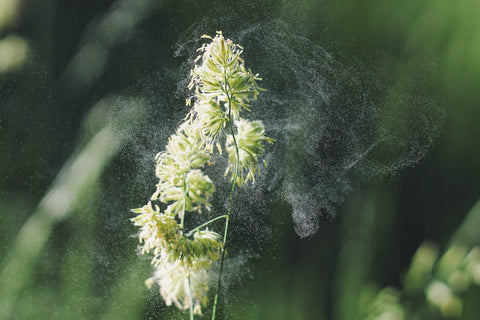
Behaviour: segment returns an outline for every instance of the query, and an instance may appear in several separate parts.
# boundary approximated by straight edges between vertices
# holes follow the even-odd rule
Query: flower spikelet
[[[264,150],[263,142],[266,141],[271,143],[275,140],[265,136],[265,131],[263,123],[260,121],[249,121],[245,119],[240,119],[235,122],[237,133],[234,140],[232,135],[227,135],[226,148],[229,158],[229,167],[228,165],[225,175],[231,170],[232,174],[231,180],[233,180],[235,176],[235,167],[238,161],[238,174],[236,180],[237,185],[241,185],[250,180],[255,181],[255,174],[258,169],[258,157],[264,154]],[[238,145],[238,160],[235,143]]]
[[[203,174],[201,170],[196,169],[190,171],[178,180],[179,184],[162,189],[160,200],[165,203],[172,202],[167,208],[166,213],[172,215],[178,214],[179,218],[183,218],[183,211],[196,211],[200,212],[203,204],[207,210],[210,208],[208,201],[212,194],[214,193],[215,189],[214,185],[207,175]]]
[[[205,205],[208,209],[208,201],[215,189],[213,184],[209,177],[203,174],[198,168],[204,167],[210,159],[210,155],[202,138],[201,128],[195,123],[185,122],[174,135],[170,137],[165,152],[159,153],[157,156],[156,174],[159,179],[156,191],[152,197],[152,200],[159,200],[165,203],[173,202],[165,212],[173,216],[178,215],[182,218],[183,211],[201,210],[201,205]]]
[[[209,101],[205,100],[200,100],[195,103],[192,109],[193,114],[196,116],[197,120],[203,131],[206,138],[213,140],[221,131],[225,126],[228,118],[222,110],[219,104],[213,100]]]
[[[220,258],[222,247],[222,243],[220,240],[220,235],[214,232],[208,231],[203,231],[195,233],[193,240],[186,237],[179,237],[177,242],[172,243],[165,255],[168,256],[169,261],[179,261],[184,265],[192,269],[196,269],[209,268],[212,263]]]
[[[165,150],[156,155],[155,173],[158,178],[157,188],[150,199],[164,206],[161,211],[158,205],[152,206],[151,202],[141,208],[131,210],[138,214],[132,220],[136,226],[140,227],[139,237],[143,254],[153,252],[152,264],[156,267],[154,276],[146,281],[147,287],[157,283],[160,287],[160,292],[167,305],[175,304],[179,309],[190,309],[196,314],[201,314],[201,307],[206,305],[209,278],[208,271],[214,262],[225,257],[224,244],[227,226],[223,237],[207,228],[210,223],[222,218],[228,219],[230,212],[230,204],[227,214],[212,219],[195,228],[187,227],[191,220],[184,218],[189,211],[201,213],[203,209],[210,210],[210,200],[215,190],[213,182],[202,170],[211,163],[215,145],[222,155],[221,144],[225,143],[229,164],[226,173],[232,172],[232,184],[240,185],[250,180],[253,182],[258,171],[258,159],[264,152],[264,142],[274,142],[265,135],[265,130],[261,121],[248,121],[239,116],[245,110],[249,111],[249,104],[262,89],[256,84],[261,78],[245,67],[242,57],[243,48],[224,38],[221,32],[217,32],[216,37],[203,36],[212,40],[198,49],[200,54],[192,71],[189,88],[194,91],[193,96],[187,99],[187,106],[193,104],[191,110],[174,134],[169,137]]]
[[[185,310],[190,308],[190,301],[193,302],[195,314],[201,314],[201,306],[206,306],[208,299],[207,295],[208,289],[209,276],[206,269],[192,269],[184,265],[178,261],[162,261],[159,267],[157,267],[153,277],[146,281],[147,286],[151,286],[154,282],[160,286],[160,292],[167,306],[174,304],[180,309]]]
[[[177,221],[173,218],[167,215],[161,213],[158,206],[152,207],[151,202],[147,202],[149,203],[141,208],[131,210],[139,215],[131,220],[135,223],[133,224],[142,228],[139,233],[139,240],[144,243],[142,247],[142,254],[149,253],[152,249],[155,256],[160,255],[162,248],[166,247],[177,238],[178,225]]]
[[[256,98],[261,88],[257,85],[256,81],[261,80],[258,75],[253,73],[245,68],[244,61],[241,56],[243,49],[241,46],[235,44],[229,39],[225,39],[220,31],[217,34],[210,43],[204,44],[199,50],[202,54],[196,58],[202,62],[195,66],[191,73],[191,81],[189,85],[189,89],[194,89],[196,97],[200,100],[207,101],[213,101],[217,104],[224,107],[224,114],[232,114],[234,119],[238,119],[241,108],[248,110],[249,101]]]

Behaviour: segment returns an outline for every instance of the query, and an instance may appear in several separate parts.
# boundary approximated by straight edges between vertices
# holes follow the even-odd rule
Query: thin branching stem
[[[186,208],[186,198],[187,192],[186,177],[187,173],[184,173],[183,189],[183,201],[182,214],[180,227],[181,231],[180,231],[183,235],[184,224],[184,220]],[[193,305],[192,293],[191,286],[190,276],[188,276],[187,281],[187,285],[189,300],[190,320],[194,320]]]
[[[227,88],[226,92],[228,100],[228,108],[229,112],[228,117],[228,122],[234,143],[236,152],[235,168],[231,191],[230,193],[227,212],[225,223],[222,251],[218,281],[217,285],[217,289],[214,300],[212,315],[211,320],[215,320],[216,311],[218,299],[219,294],[221,286],[221,279],[223,271],[224,261],[225,256],[228,230],[230,216],[232,205],[234,191],[238,174],[239,160],[239,148],[236,139],[233,127],[232,115],[231,110],[232,107],[231,102],[231,97],[228,92]],[[228,82],[225,74],[225,79],[226,87],[229,87]]]
[[[206,226],[215,221],[220,219],[227,218],[227,215],[222,215],[217,217],[216,217],[210,220],[195,228],[188,232],[187,237],[191,236],[194,232]]]
[[[188,276],[187,281],[188,294],[189,298],[190,312],[190,320],[194,320],[193,304],[192,291],[190,276]]]

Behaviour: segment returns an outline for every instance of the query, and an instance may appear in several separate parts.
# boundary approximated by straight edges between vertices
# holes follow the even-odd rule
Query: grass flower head
[[[254,176],[258,169],[258,159],[264,152],[264,142],[274,141],[265,136],[265,130],[261,121],[249,121],[240,117],[242,110],[249,110],[249,100],[255,99],[260,90],[256,82],[261,79],[245,68],[241,55],[243,51],[242,47],[223,37],[220,31],[214,38],[208,37],[211,41],[200,48],[201,55],[197,59],[198,63],[191,72],[191,80],[189,88],[194,90],[194,96],[187,100],[188,105],[193,100],[194,104],[189,114],[173,135],[169,139],[165,151],[158,154],[155,172],[159,180],[150,201],[161,201],[163,208],[163,213],[158,205],[152,206],[151,202],[141,208],[132,210],[139,215],[131,220],[140,228],[139,237],[143,254],[153,253],[152,263],[155,267],[155,275],[146,282],[150,286],[156,282],[160,287],[160,292],[167,305],[175,304],[179,309],[190,309],[190,320],[195,314],[201,314],[201,307],[206,305],[208,301],[207,297],[210,267],[215,261],[220,260],[219,280],[221,278],[232,198],[235,184],[240,185],[250,180],[254,181]],[[220,143],[221,138],[225,142],[229,163],[227,170],[232,172],[232,185],[227,213],[218,216],[186,232],[185,223],[187,212],[200,212],[204,209],[210,210],[210,199],[215,190],[214,182],[201,170],[210,165],[215,143],[220,154],[222,150]],[[225,219],[224,236],[207,229],[209,224],[220,219]],[[213,309],[213,319],[215,315],[218,292],[218,286]]]

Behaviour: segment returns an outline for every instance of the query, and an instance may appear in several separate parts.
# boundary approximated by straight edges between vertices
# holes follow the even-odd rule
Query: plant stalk
[[[190,320],[194,320],[193,303],[192,292],[190,276],[188,276],[187,283],[189,299],[189,303],[190,309],[189,307],[190,313]]]
[[[191,236],[194,232],[206,226],[215,221],[223,218],[227,218],[227,215],[223,215],[216,217],[210,220],[195,228],[188,232],[187,237]]]
[[[223,271],[224,261],[225,256],[229,221],[232,205],[233,195],[235,188],[237,178],[238,174],[239,160],[239,149],[234,132],[231,111],[231,98],[227,90],[226,95],[227,93],[229,112],[229,125],[234,143],[236,152],[235,170],[230,194],[227,212],[225,223],[222,251],[218,281],[217,286],[217,290],[215,295],[213,308],[211,320],[215,320],[216,311],[218,300],[219,293],[221,288],[221,279]],[[228,86],[228,81],[226,81],[226,86]]]
[[[186,196],[187,192],[186,179],[186,174],[187,176],[186,172],[184,175],[184,179],[183,186],[184,190],[183,201],[182,214],[180,227],[181,231],[180,231],[183,236],[184,222],[186,207]],[[191,286],[190,276],[188,276],[187,283],[188,294],[189,298],[189,302],[190,320],[194,320],[193,305],[192,293]]]

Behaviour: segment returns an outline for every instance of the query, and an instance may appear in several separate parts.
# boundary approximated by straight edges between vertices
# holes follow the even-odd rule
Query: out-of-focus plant
[[[33,213],[20,229],[13,245],[5,257],[6,263],[0,267],[0,319],[9,319],[15,311],[15,305],[34,275],[33,271],[41,256],[42,251],[48,242],[55,224],[67,219],[69,215],[85,205],[86,199],[95,193],[95,186],[98,180],[111,160],[126,142],[129,135],[120,133],[129,132],[144,119],[146,115],[144,102],[140,99],[120,97],[106,97],[96,104],[88,115],[81,136],[83,141],[62,168]],[[130,107],[126,109],[116,108],[116,116],[111,116],[111,110],[121,100]]]
[[[187,99],[187,105],[193,105],[191,111],[175,133],[170,137],[165,151],[157,155],[156,175],[159,179],[156,190],[147,205],[133,211],[139,215],[131,220],[140,227],[139,238],[142,245],[142,253],[153,253],[152,263],[155,267],[155,274],[145,282],[149,287],[156,282],[160,287],[160,292],[167,305],[175,304],[179,309],[190,309],[190,319],[194,319],[194,314],[201,314],[201,307],[207,305],[208,297],[209,270],[213,262],[220,260],[217,290],[213,303],[212,319],[215,318],[219,289],[221,282],[227,237],[228,225],[232,207],[232,199],[236,185],[240,186],[249,181],[253,182],[258,169],[258,159],[264,152],[264,142],[274,142],[265,135],[265,129],[261,121],[250,121],[239,116],[245,110],[249,111],[249,101],[256,98],[261,89],[255,82],[261,78],[245,68],[242,57],[242,47],[223,37],[221,31],[214,37],[202,36],[212,41],[198,49],[202,54],[194,61],[199,62],[191,72],[191,81],[188,87],[195,93]],[[201,170],[212,164],[212,156],[216,150],[221,155],[223,142],[228,155],[228,166],[224,175],[231,173],[231,191],[229,196],[227,213],[216,217],[196,227],[187,227],[185,221],[186,213],[210,210],[210,199],[215,190],[214,182]],[[225,219],[224,236],[208,229],[208,224],[221,219]],[[153,205],[151,201],[163,203]]]
[[[434,317],[438,313],[447,318],[462,318],[464,307],[463,296],[471,286],[480,286],[480,247],[476,246],[470,247],[471,243],[466,243],[462,237],[472,240],[475,236],[471,234],[463,234],[454,238],[451,244],[442,256],[438,258],[438,247],[430,242],[426,242],[421,245],[413,257],[411,265],[405,277],[403,291],[388,287],[382,290],[372,299],[362,318],[370,320],[379,319],[421,319]],[[465,230],[472,220],[478,219],[480,211],[477,205],[467,217],[464,223],[458,231]]]
[[[29,45],[28,41],[24,37],[14,34],[9,34],[4,37],[0,38],[0,75],[14,70],[22,66],[28,57]],[[17,0],[5,0],[0,2],[0,31],[15,23],[18,18],[21,1]]]

